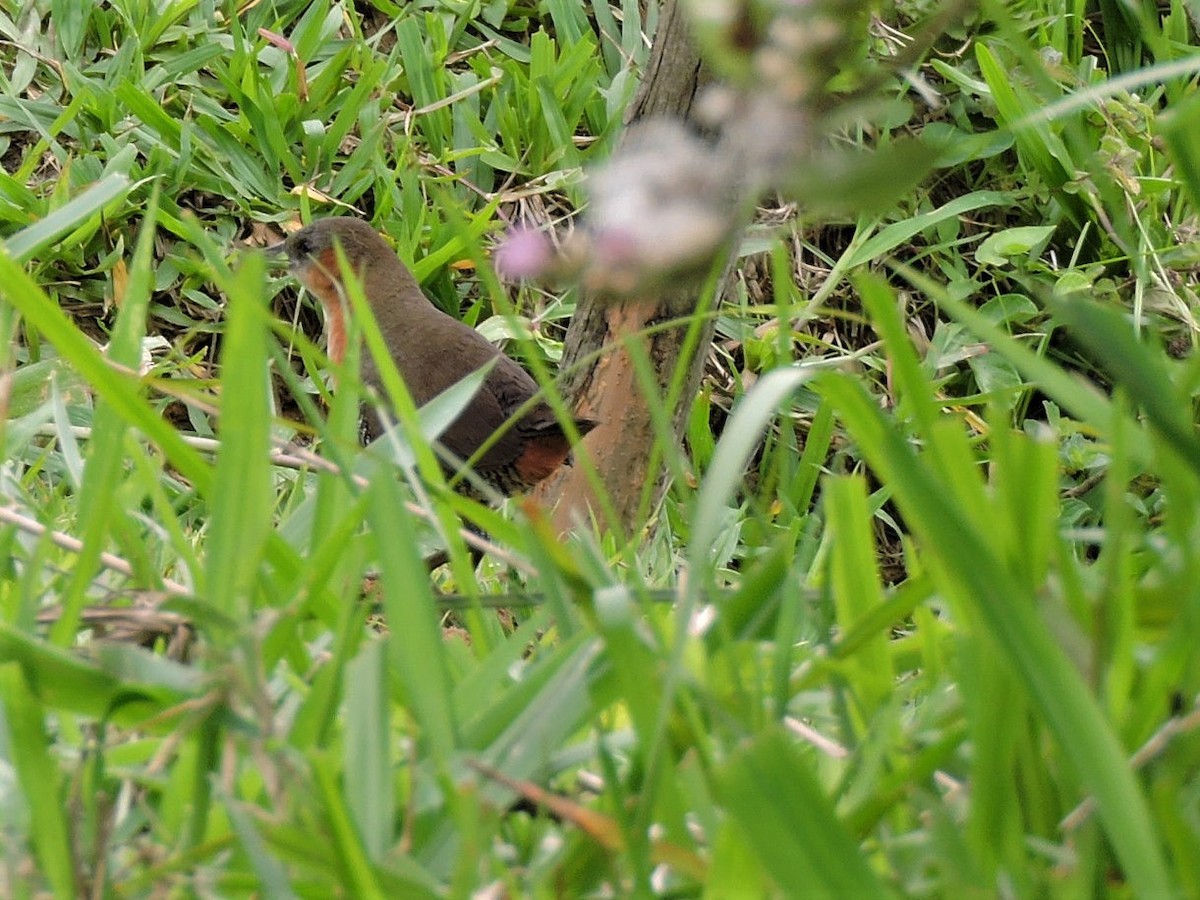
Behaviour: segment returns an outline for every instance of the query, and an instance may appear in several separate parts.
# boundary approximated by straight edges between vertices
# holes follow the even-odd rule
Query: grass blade
[[[0,664],[0,706],[3,710],[6,754],[14,767],[32,825],[30,840],[55,897],[67,900],[78,897],[75,879],[76,867],[72,856],[66,810],[62,802],[62,787],[57,763],[50,751],[50,743],[45,727],[45,712],[23,667],[16,663]]]
[[[131,190],[132,185],[128,177],[119,173],[112,173],[102,179],[81,194],[5,241],[5,248],[10,257],[19,262],[27,261],[44,248],[99,214],[110,204],[124,197]]]
[[[784,733],[768,730],[735,755],[722,774],[723,799],[730,816],[741,827],[756,855],[786,896],[810,896],[884,898],[889,895],[867,865],[856,844],[839,821],[825,791],[812,775],[812,765]]]

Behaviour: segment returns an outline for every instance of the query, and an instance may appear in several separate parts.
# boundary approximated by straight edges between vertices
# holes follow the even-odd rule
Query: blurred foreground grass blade
[[[26,323],[36,329],[54,345],[58,352],[86,381],[92,390],[107,400],[126,420],[159,446],[173,466],[202,491],[208,487],[211,473],[208,465],[199,454],[182,439],[178,432],[141,397],[140,383],[136,377],[113,368],[95,346],[12,258],[0,252],[0,297],[18,309]]]
[[[767,425],[793,391],[813,376],[811,371],[800,368],[783,368],[767,373],[736,407],[716,446],[710,465],[695,498],[691,517],[694,527],[688,553],[688,572],[683,598],[675,612],[675,638],[671,645],[665,677],[654,678],[652,660],[644,659],[639,666],[645,674],[638,677],[636,671],[624,672],[617,660],[618,676],[631,679],[625,690],[632,711],[647,702],[649,686],[659,681],[663,686],[652,717],[647,709],[640,718],[639,731],[644,743],[653,733],[653,740],[644,749],[653,775],[664,777],[674,768],[667,761],[666,726],[673,707],[685,696],[678,690],[684,679],[684,654],[690,642],[689,622],[699,603],[701,589],[713,581],[712,549],[726,520],[725,509],[734,493],[741,486],[746,463],[763,439]],[[596,595],[596,609],[610,646],[620,639],[626,661],[645,652],[632,624],[620,621],[628,614],[627,589],[614,587]],[[687,808],[677,805],[678,786],[668,780],[660,787],[681,822]],[[646,723],[653,721],[653,731],[645,731]],[[671,836],[683,842],[685,832]]]
[[[79,615],[94,577],[100,552],[111,530],[112,517],[126,515],[125,511],[111,501],[121,482],[125,456],[126,423],[110,401],[102,397],[96,403],[83,482],[78,498],[78,528],[82,535],[83,545],[73,570],[73,576],[61,600],[62,613],[50,631],[50,640],[61,646],[68,646],[75,637]],[[157,191],[149,203],[142,221],[128,283],[123,297],[113,297],[120,309],[107,352],[113,363],[133,371],[138,370],[153,278],[151,267],[157,208]]]
[[[315,751],[310,757],[311,771],[332,832],[333,845],[339,861],[345,888],[349,896],[365,898],[383,898],[385,894],[366,855],[361,836],[356,831],[346,807],[342,789],[335,773],[336,767],[331,757]]]
[[[257,887],[263,897],[273,900],[293,900],[297,895],[292,889],[280,860],[266,850],[266,846],[250,814],[240,802],[226,796],[224,800],[225,811],[246,855],[250,862],[258,882]]]
[[[848,429],[883,482],[891,487],[908,524],[919,537],[924,554],[936,560],[943,591],[968,622],[979,622],[1017,673],[1074,769],[1081,785],[1095,795],[1107,833],[1134,891],[1143,896],[1167,896],[1172,885],[1146,802],[1126,764],[1124,751],[1083,681],[1035,611],[1035,600],[1001,564],[998,554],[972,522],[972,516],[944,490],[945,473],[918,457],[895,423],[886,419],[859,382],[839,374],[827,374],[819,381],[819,388],[835,405]],[[948,443],[964,439],[956,422],[946,420],[929,439]],[[871,313],[896,315],[894,310],[882,306]],[[975,510],[975,515],[991,519],[986,510]]]
[[[7,623],[0,622],[0,663],[19,662],[29,671],[37,673],[36,686],[39,698],[50,708],[69,711],[95,718],[110,718],[120,725],[132,725],[161,712],[169,706],[191,699],[202,685],[202,674],[146,652],[139,648],[123,647],[104,648],[94,660],[87,660],[74,653],[53,646]]]
[[[1031,730],[1028,705],[1010,665],[989,650],[983,635],[967,635],[960,639],[961,661],[957,669],[965,704],[971,745],[970,764],[971,802],[963,837],[973,852],[973,859],[990,881],[1002,868],[1020,872],[1024,858],[1023,804],[1013,802],[1021,793],[1022,768],[1018,763],[1018,742],[1029,737]]]
[[[855,633],[854,626],[885,605],[885,600],[879,576],[876,551],[865,484],[861,477],[848,476],[826,479],[824,486],[824,503],[833,544],[831,561],[834,607],[839,626],[843,635]],[[873,715],[892,693],[893,676],[887,629],[892,623],[887,621],[872,637],[860,637],[862,642],[845,662],[847,679],[859,703],[855,724],[865,732]]]
[[[1046,578],[1050,557],[1057,542],[1060,505],[1058,494],[1059,465],[1057,444],[1043,436],[1032,436],[1013,431],[1008,427],[1006,414],[994,410],[989,419],[989,436],[991,441],[995,534],[993,544],[999,556],[1009,560],[1011,569],[1030,591],[1036,591]]]
[[[911,267],[897,264],[893,267],[916,288],[932,298],[979,338],[987,343],[989,350],[1006,358],[1028,380],[1037,384],[1040,390],[1077,418],[1088,423],[1104,434],[1112,433],[1117,413],[1110,399],[1093,384],[1053,363],[1027,346],[968,303],[956,298],[944,287]],[[1128,435],[1130,442],[1129,451],[1135,464],[1144,463],[1150,456],[1150,445],[1144,433],[1136,430]]]
[[[389,660],[394,684],[398,682],[402,689],[402,698],[420,727],[430,755],[439,767],[446,766],[458,743],[458,727],[453,714],[454,707],[444,655],[445,651],[437,612],[432,602],[428,573],[418,550],[415,525],[406,507],[392,469],[380,466],[367,489],[371,499],[368,516],[376,546],[383,601],[389,628]]]
[[[1190,413],[1192,409],[1190,398],[1181,397],[1168,372],[1165,354],[1139,338],[1124,313],[1081,297],[1050,299],[1054,314],[1068,327],[1071,338],[1087,350],[1120,387],[1144,409],[1149,421],[1184,462],[1200,474],[1200,440]]]
[[[599,683],[611,674],[596,659],[599,649],[593,636],[580,632],[558,643],[538,650],[537,661],[515,683],[505,684],[506,672],[517,664],[515,660],[497,671],[492,659],[486,660],[455,686],[456,708],[461,719],[464,745],[481,751],[487,761],[514,778],[533,777],[546,762],[546,748],[557,746],[564,737],[574,732],[594,714],[589,696],[601,692]],[[503,660],[517,650],[517,659],[528,644],[514,640],[493,650],[493,658]],[[516,634],[531,641],[537,634],[523,624]],[[505,685],[503,690],[478,683],[489,674],[496,683]]]
[[[563,820],[569,822],[598,844],[610,851],[619,852],[628,850],[617,822],[610,816],[542,788],[535,783],[513,778],[487,765],[476,762],[471,765],[484,776],[497,782],[529,801],[547,809]],[[650,841],[650,857],[655,864],[670,866],[696,880],[703,880],[707,870],[705,862],[692,851],[662,839],[652,837]]]
[[[373,862],[380,863],[391,848],[395,817],[395,792],[389,748],[392,736],[390,695],[387,690],[385,643],[377,639],[364,643],[358,655],[347,665],[345,673],[345,712],[346,720],[344,772],[346,803],[363,841],[365,851]]]
[[[724,900],[731,897],[770,897],[771,882],[759,860],[751,839],[734,821],[726,818],[712,840],[710,872],[704,886],[703,900]]]
[[[113,173],[101,179],[79,195],[33,224],[18,232],[3,243],[7,252],[17,262],[26,262],[41,249],[101,213],[108,204],[125,196],[131,188],[131,182],[125,174]]]
[[[224,284],[228,296],[225,338],[222,354],[220,445],[215,468],[206,567],[206,596],[216,609],[244,620],[253,609],[248,592],[262,560],[264,543],[271,532],[274,507],[273,477],[268,463],[270,411],[268,395],[266,311],[260,300],[265,279],[262,255],[247,254],[240,269]]]
[[[1160,130],[1175,168],[1175,177],[1183,186],[1194,209],[1200,209],[1200,132],[1195,126],[1200,117],[1200,93],[1194,92],[1186,99],[1178,103],[1159,119]]]
[[[723,647],[734,649],[739,648],[738,640],[755,637],[776,616],[782,597],[792,595],[792,565],[801,522],[797,519],[789,530],[780,536],[770,548],[754,562],[753,566],[743,573],[741,583],[722,603],[718,627],[705,634],[705,641],[712,653]]]
[[[17,663],[0,664],[0,708],[3,712],[3,740],[5,755],[16,771],[16,777],[25,801],[25,810],[31,821],[30,840],[43,874],[49,883],[56,898],[71,900],[77,896],[75,877],[76,868],[70,847],[70,833],[58,764],[51,752],[45,724],[45,710],[37,698],[25,667]]]
[[[632,593],[626,586],[610,586],[596,591],[594,595],[596,618],[623,702],[638,738],[638,749],[645,766],[644,779],[634,816],[620,816],[618,821],[626,831],[625,842],[637,880],[649,884],[652,861],[641,838],[655,819],[659,820],[669,840],[680,843],[691,842],[686,825],[686,808],[678,782],[671,775],[674,769],[674,754],[667,738],[677,707],[683,703],[680,666],[681,646],[687,643],[685,634],[676,642],[666,676],[660,674],[663,664],[654,648],[639,632],[640,615]],[[700,743],[704,736],[695,732],[687,737],[690,743]]]
[[[263,840],[277,859],[290,864],[290,871],[304,873],[305,885],[309,890],[300,896],[360,896],[343,891],[339,893],[334,889],[342,875],[338,849],[325,832],[306,818],[300,826],[279,820],[276,816],[266,815],[257,817],[255,824]],[[382,896],[419,900],[433,900],[444,896],[440,883],[410,856],[395,854],[387,863],[376,868],[374,873],[382,889]]]
[[[782,403],[794,390],[813,377],[813,371],[800,368],[784,368],[772,371],[759,380],[738,404],[718,443],[710,466],[696,497],[692,518],[694,529],[689,550],[689,567],[696,576],[707,571],[706,561],[725,521],[723,511],[734,491],[741,486],[746,463],[756,447],[762,440],[767,423],[777,414]],[[700,588],[701,578],[689,579],[696,590]]]
[[[887,898],[889,894],[867,865],[858,846],[837,817],[828,795],[812,774],[814,764],[797,748],[793,739],[776,729],[758,735],[749,746],[739,751],[726,766],[722,779],[724,804],[731,818],[740,826],[763,865],[787,897],[815,896],[869,898]]]
[[[1160,844],[1152,824],[1146,800],[1128,770],[1120,741],[1061,646],[1051,636],[1036,609],[1041,582],[1030,584],[1026,572],[1044,553],[1025,558],[1012,545],[1019,540],[994,527],[1009,515],[1013,497],[1025,497],[1030,504],[1047,503],[1054,493],[1054,450],[1026,445],[1036,440],[1021,433],[1008,433],[996,439],[1004,450],[995,454],[993,466],[1006,468],[995,475],[1000,495],[984,496],[976,490],[946,491],[947,484],[978,484],[977,463],[959,423],[946,418],[922,425],[920,436],[931,449],[918,457],[911,444],[871,401],[860,384],[834,374],[821,382],[821,388],[836,404],[849,430],[859,440],[865,457],[893,492],[909,525],[921,540],[923,552],[940,560],[932,570],[949,598],[957,598],[967,623],[979,623],[1002,650],[1087,789],[1096,796],[1107,833],[1135,890],[1165,894],[1170,883]],[[909,362],[896,367],[904,392],[921,396],[900,398],[921,408],[932,401],[935,389],[913,368],[912,348],[890,290],[882,290],[876,279],[861,280],[863,301],[894,359]],[[1043,507],[1045,516],[1056,515],[1056,509]]]
[[[783,186],[786,195],[803,203],[806,209],[819,215],[832,216],[854,214],[870,216],[883,214],[893,207],[905,193],[915,188],[928,174],[937,161],[939,150],[917,139],[897,137],[880,148],[871,150],[845,145],[814,154],[794,174],[792,182]]]

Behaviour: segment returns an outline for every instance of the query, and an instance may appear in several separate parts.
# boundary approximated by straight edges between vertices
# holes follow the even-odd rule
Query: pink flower
[[[549,238],[544,232],[525,227],[518,227],[507,234],[494,252],[493,258],[496,271],[504,277],[510,279],[529,279],[544,276],[554,264],[556,254]]]

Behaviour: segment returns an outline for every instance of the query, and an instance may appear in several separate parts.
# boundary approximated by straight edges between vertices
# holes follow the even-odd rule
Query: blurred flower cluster
[[[663,284],[702,275],[750,217],[757,201],[768,190],[785,190],[810,156],[829,100],[828,83],[842,72],[866,34],[866,5],[846,0],[686,0],[692,34],[716,80],[699,97],[690,122],[654,118],[631,128],[613,157],[589,172],[586,187],[589,200],[582,224],[560,242],[535,229],[516,229],[505,238],[494,255],[497,268],[507,278],[575,279],[591,294],[616,298],[643,297]]]

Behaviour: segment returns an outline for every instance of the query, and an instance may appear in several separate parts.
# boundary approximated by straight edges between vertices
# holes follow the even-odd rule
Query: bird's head
[[[378,233],[365,221],[348,217],[332,217],[317,221],[290,235],[282,244],[271,247],[270,251],[286,258],[290,271],[307,284],[311,270],[321,271],[328,278],[335,278],[339,271],[336,249],[339,245],[350,268],[361,274],[369,265],[394,261],[395,254]]]
[[[268,248],[267,253],[281,261],[285,260],[291,273],[320,300],[326,311],[330,358],[339,362],[344,354],[346,338],[346,298],[338,255],[340,249],[348,269],[360,279],[369,298],[373,295],[369,282],[383,277],[385,283],[411,278],[392,250],[379,234],[365,221],[348,217],[331,217],[319,220],[291,234],[282,243]]]

